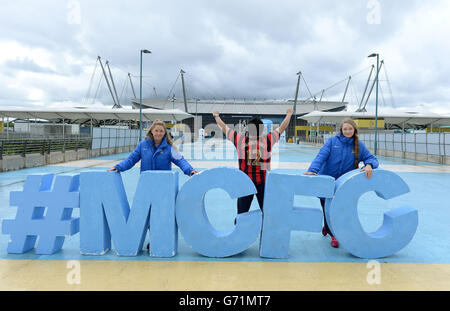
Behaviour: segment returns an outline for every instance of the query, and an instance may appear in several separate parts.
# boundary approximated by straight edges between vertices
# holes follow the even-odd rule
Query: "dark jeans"
[[[324,226],[327,233],[328,234],[331,236],[333,236],[333,235],[330,230],[327,224],[325,212],[325,199],[320,198],[319,197],[322,208],[324,217]]]
[[[238,210],[238,214],[244,213],[249,211],[254,195],[254,194],[251,195],[238,198],[237,205]],[[265,185],[264,183],[257,185],[255,184],[256,189],[257,191],[256,195],[261,211],[263,210],[264,189]]]

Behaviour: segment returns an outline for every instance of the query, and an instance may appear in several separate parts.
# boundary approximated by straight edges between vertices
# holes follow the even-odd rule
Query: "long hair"
[[[247,125],[246,136],[249,136],[250,132],[252,132],[252,134],[256,134],[257,139],[258,138],[261,136],[263,129],[261,128],[265,125],[264,124],[259,118],[254,118],[250,120]],[[256,133],[255,132],[256,129]]]
[[[152,125],[148,131],[146,135],[146,139],[148,137],[152,142],[154,139],[152,132],[153,129],[158,125],[163,127],[165,131],[165,136],[168,143],[172,146],[174,146],[174,144],[172,140],[166,127],[164,122],[160,120],[157,120],[153,122]]]
[[[343,132],[342,129],[344,124],[346,123],[350,125],[354,128],[354,135],[351,137],[354,138],[354,158],[355,156],[354,163],[354,167],[355,169],[359,167],[359,144],[358,127],[354,120],[350,119],[346,119],[342,121],[340,128],[340,132],[343,136]]]

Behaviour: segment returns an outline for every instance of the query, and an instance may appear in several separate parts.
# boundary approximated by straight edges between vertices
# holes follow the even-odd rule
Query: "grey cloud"
[[[75,36],[79,28],[68,23],[68,14],[67,1],[58,1],[44,0],[37,2],[33,2],[20,0],[18,1],[12,1],[2,2],[2,9],[0,13],[0,28],[6,30],[1,34],[1,39],[14,40],[29,46],[45,48],[54,51],[62,51],[69,50],[73,53],[82,52]]]
[[[22,60],[19,59],[6,61],[3,65],[7,70],[17,71],[18,70],[28,71],[38,73],[52,73],[50,74],[56,73],[50,68],[43,67],[39,65],[31,59],[30,58],[26,58]]]
[[[284,98],[294,96],[297,71],[301,70],[312,92],[316,92],[362,69],[368,55],[396,36],[396,32],[406,18],[421,5],[420,1],[395,1],[379,0],[381,11],[381,25],[372,25],[367,22],[368,1],[333,0],[311,1],[205,1],[79,1],[81,8],[81,24],[72,26],[67,20],[67,1],[40,1],[38,5],[23,1],[10,2],[2,8],[0,27],[9,31],[2,33],[0,39],[16,40],[28,46],[44,47],[56,55],[60,52],[70,53],[74,57],[82,60],[83,64],[67,64],[63,57],[55,59],[58,75],[80,76],[85,65],[93,63],[98,55],[109,60],[113,69],[119,68],[116,86],[122,87],[124,71],[137,75],[139,71],[139,50],[144,48],[152,50],[152,54],[143,56],[143,69],[145,77],[144,96],[154,96],[151,86],[155,86],[160,97],[167,96],[181,68],[186,71],[186,83],[189,97]],[[419,77],[412,77],[406,81],[395,74],[395,67],[389,67],[394,91],[398,92],[398,101],[408,105],[414,101],[412,85],[424,83]],[[419,66],[436,68],[436,77],[425,83],[431,87],[440,81],[448,81],[448,68],[441,70],[438,61],[431,62],[424,60]],[[64,98],[64,92],[75,101],[81,101],[86,93],[78,91],[58,91],[51,85],[45,85],[49,99]],[[339,85],[328,92],[327,97],[338,96],[343,92],[345,85]],[[354,82],[361,93],[367,76],[359,76]],[[106,102],[111,99],[108,91],[104,85],[99,97]],[[309,96],[302,81],[301,97]],[[176,87],[177,97],[182,95],[179,81]],[[31,71],[33,64],[10,63],[6,65],[27,65]]]

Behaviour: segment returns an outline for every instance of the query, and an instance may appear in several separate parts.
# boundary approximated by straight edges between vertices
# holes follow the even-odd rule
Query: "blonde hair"
[[[164,128],[165,134],[166,139],[168,143],[172,146],[174,146],[174,144],[171,138],[164,122],[160,120],[155,120],[152,124],[146,135],[146,139],[148,137],[152,142],[154,139],[152,132],[153,129],[157,126],[161,126]]]
[[[354,120],[348,118],[343,120],[340,126],[340,133],[343,134],[343,133],[342,129],[344,124],[346,123],[350,125],[354,128],[354,133],[352,137],[354,138],[354,156],[355,158],[354,163],[354,167],[355,169],[359,167],[359,144],[358,127]]]

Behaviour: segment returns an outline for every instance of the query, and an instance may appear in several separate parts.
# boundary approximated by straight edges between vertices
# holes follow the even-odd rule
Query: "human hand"
[[[364,171],[365,172],[365,176],[368,178],[371,178],[372,176],[372,170],[373,170],[371,166],[372,165],[367,165],[363,167],[363,169],[362,167],[360,171]]]
[[[317,173],[311,172],[305,172],[302,174],[307,175],[317,175]]]
[[[288,108],[286,112],[287,115],[292,115],[294,111],[293,110],[292,108]]]
[[[189,176],[192,177],[194,175],[200,173],[196,170],[193,170],[190,174]]]
[[[113,172],[118,172],[118,170],[114,167],[107,170],[108,172],[115,171]]]
[[[218,117],[220,113],[218,113],[220,112],[216,110],[212,112],[212,113],[214,117]]]

